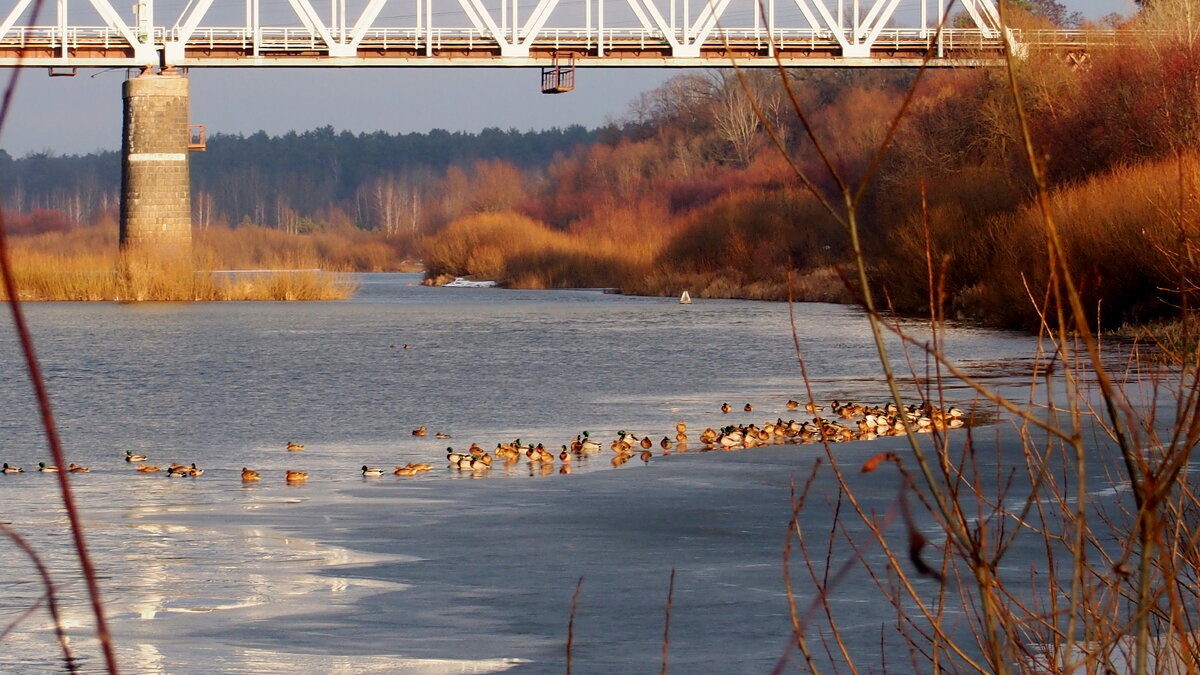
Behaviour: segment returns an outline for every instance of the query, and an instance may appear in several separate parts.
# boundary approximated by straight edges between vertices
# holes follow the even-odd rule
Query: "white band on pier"
[[[132,153],[128,155],[128,161],[132,162],[143,161],[185,161],[187,157],[186,153]]]

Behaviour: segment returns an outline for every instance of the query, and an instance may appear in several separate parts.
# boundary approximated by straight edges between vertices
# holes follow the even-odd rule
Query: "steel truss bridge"
[[[1002,57],[1005,43],[1020,52],[1032,47],[1079,53],[1104,34],[1063,31],[1020,32],[1003,28],[994,0],[832,0],[327,0],[314,0],[258,0],[138,0],[125,16],[107,0],[45,0],[38,17],[33,16],[34,0],[4,0],[13,4],[0,23],[0,67],[40,67],[69,70],[82,67],[479,66],[643,66],[666,67],[725,66],[826,66],[914,66],[932,53],[934,65],[993,65]]]

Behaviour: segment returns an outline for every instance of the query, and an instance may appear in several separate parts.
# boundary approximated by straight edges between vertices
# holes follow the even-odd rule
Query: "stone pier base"
[[[189,133],[189,90],[187,78],[171,70],[158,73],[148,70],[142,75],[123,83],[124,117],[122,152],[122,196],[120,212],[120,246],[123,257],[172,265],[191,264],[191,205],[188,155]]]

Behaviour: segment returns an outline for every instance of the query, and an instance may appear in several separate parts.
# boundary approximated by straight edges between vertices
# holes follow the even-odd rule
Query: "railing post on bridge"
[[[188,154],[191,137],[189,123],[189,90],[187,76],[171,67],[156,73],[153,68],[146,68],[137,76],[123,82],[122,197],[120,207],[120,245],[124,272],[129,275],[148,266],[190,267],[192,245],[190,183]]]

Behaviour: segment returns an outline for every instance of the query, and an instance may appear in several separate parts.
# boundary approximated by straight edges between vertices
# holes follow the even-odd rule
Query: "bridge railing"
[[[303,26],[219,26],[195,28],[184,45],[184,49],[236,51],[244,55],[298,52],[325,53],[331,48],[319,34]],[[865,35],[806,27],[718,27],[714,29],[702,45],[713,55],[726,43],[740,48],[821,51],[835,53],[840,44],[860,42]],[[684,42],[682,28],[670,37],[659,30],[636,27],[575,27],[541,27],[531,44],[542,49],[592,50],[597,48],[663,50],[674,41]],[[359,50],[434,50],[450,47],[473,50],[497,47],[497,37],[472,26],[372,27],[364,32],[358,45]],[[103,26],[14,26],[0,38],[0,45],[10,49],[51,49],[65,54],[82,47],[118,50],[129,44],[119,29]],[[881,28],[871,46],[872,52],[902,51],[910,54],[937,46],[941,52],[977,49],[994,52],[1002,47],[1002,41],[994,31],[957,28],[943,30],[940,35],[932,28]],[[1013,30],[1011,34],[1015,42],[1035,48],[1078,49],[1128,44],[1151,37],[1144,32],[1080,30]],[[179,43],[183,31],[155,26],[149,40],[156,45]],[[341,45],[350,42],[349,30],[332,32],[332,38]],[[528,35],[520,28],[514,38],[523,42]],[[513,40],[512,29],[505,33],[505,39]],[[144,43],[148,36],[136,35]]]
[[[117,44],[125,41],[120,31],[106,26],[72,26],[63,31],[59,26],[14,26],[0,38],[1,43],[18,44],[53,41],[60,42],[64,33],[68,43],[81,42]],[[491,34],[472,27],[399,27],[371,28],[364,33],[363,43],[392,44],[426,38],[430,33],[443,39],[495,42]],[[718,28],[712,31],[705,44],[718,45],[725,40],[771,39],[779,44],[834,41],[836,32],[826,29],[776,27],[772,32],[764,28]],[[538,31],[535,42],[551,42],[562,39],[574,40],[603,38],[630,42],[658,43],[666,39],[663,31],[633,27],[606,27],[601,31],[594,27],[544,27]],[[238,27],[198,27],[187,41],[188,46],[233,42],[252,43],[257,33],[253,28]],[[260,40],[292,45],[306,45],[313,41],[322,42],[320,35],[302,26],[271,27],[263,26],[257,30]],[[907,43],[932,40],[936,31],[928,28],[889,28],[881,30],[877,42],[900,42]],[[1086,31],[1025,31],[1035,42],[1056,43],[1097,42],[1094,35]],[[976,29],[945,29],[942,36],[944,40],[960,42],[998,41],[997,37]],[[154,42],[178,41],[182,30],[155,26],[153,33]],[[855,40],[851,30],[841,32],[848,40]],[[333,31],[333,38],[341,40],[350,38]],[[517,38],[524,40],[528,34],[518,29]],[[673,37],[683,39],[682,31],[677,31]],[[1014,35],[1023,35],[1014,29]]]

